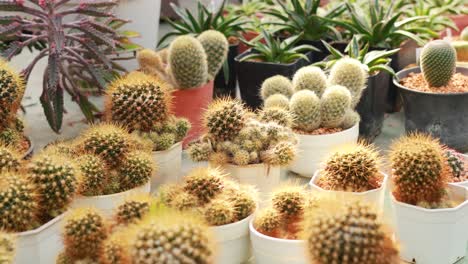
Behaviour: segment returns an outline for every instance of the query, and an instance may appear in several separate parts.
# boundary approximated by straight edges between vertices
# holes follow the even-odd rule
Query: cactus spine
[[[260,94],[263,100],[265,100],[271,96],[272,96],[276,94],[280,94],[285,96],[288,98],[292,97],[293,91],[293,86],[290,80],[287,78],[281,75],[277,75],[267,79],[262,83],[261,90],[261,94]]]
[[[15,171],[19,170],[21,163],[21,156],[16,150],[12,148],[7,146],[2,146],[0,143],[0,172],[3,171]]]
[[[150,180],[152,176],[155,171],[156,166],[153,159],[148,153],[139,151],[135,151],[130,153],[129,153],[119,169],[121,191],[125,191],[133,188],[141,186],[145,184]]]
[[[152,204],[152,196],[144,194],[138,194],[140,195],[135,195],[127,198],[124,202],[117,207],[116,212],[114,217],[117,223],[125,225],[135,222],[142,219],[145,215],[149,213],[150,207]]]
[[[184,179],[183,188],[186,192],[195,196],[202,204],[206,204],[213,198],[221,193],[224,187],[223,180],[223,175],[218,169],[208,168],[196,168],[189,173]]]
[[[306,132],[310,132],[314,130],[320,126],[321,122],[321,111],[320,100],[315,93],[309,90],[301,90],[293,95],[290,102],[290,111],[292,112],[294,119],[294,127],[299,130]]]
[[[421,69],[425,79],[429,86],[434,87],[439,87],[447,85],[455,72],[456,66],[456,52],[452,45],[446,41],[442,40],[435,40],[426,44],[423,49],[421,53]]]
[[[229,46],[228,40],[226,38],[223,34],[217,31],[213,30],[207,30],[198,36],[198,40],[199,40],[203,47],[207,57],[208,67],[208,79],[213,80],[222,67],[227,57]]]
[[[109,172],[103,160],[98,156],[91,154],[86,154],[79,157],[77,161],[78,166],[81,173],[82,177],[80,185],[80,193],[87,196],[92,196],[101,194],[107,181],[107,175]]]
[[[460,178],[461,174],[465,172],[465,164],[464,157],[463,157],[455,151],[450,149],[445,151],[445,157],[449,165],[449,168],[451,172],[453,177],[458,178]]]
[[[281,108],[285,109],[289,109],[289,98],[281,94],[275,94],[268,97],[268,98],[264,100],[264,108],[278,107]]]
[[[327,78],[324,72],[320,68],[313,66],[308,66],[300,69],[296,72],[294,76],[292,81],[295,92],[302,90],[310,90],[314,92],[318,97],[321,97],[325,90],[327,86]]]
[[[15,120],[17,110],[19,109],[20,105],[25,89],[25,85],[23,80],[18,73],[17,73],[9,66],[7,62],[0,58],[0,120],[3,120],[0,124],[0,130],[10,126],[11,122]]]
[[[343,122],[347,111],[350,107],[351,103],[351,95],[348,89],[342,86],[337,85],[331,86],[326,89],[321,100],[321,118],[322,120],[321,125],[324,127],[339,127]]]
[[[206,128],[208,128],[208,133],[216,139],[221,141],[233,139],[239,131],[243,128],[245,120],[246,111],[244,107],[241,103],[236,100],[229,99],[225,98],[226,99],[219,99],[213,102],[208,106],[208,110],[204,114],[204,123]]]

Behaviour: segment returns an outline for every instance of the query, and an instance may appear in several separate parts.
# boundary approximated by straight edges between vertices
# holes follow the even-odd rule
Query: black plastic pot
[[[441,142],[461,152],[468,152],[468,93],[437,94],[415,91],[400,85],[396,78],[392,81],[399,89],[402,98],[405,115],[405,128],[407,133],[417,131],[428,133],[435,137],[440,138]],[[416,67],[398,72],[397,77],[401,79],[407,76],[411,73],[421,73],[420,67]],[[457,67],[457,71],[468,76],[468,68]]]
[[[367,87],[364,91],[360,100],[356,108],[357,112],[360,114],[361,120],[359,127],[359,136],[369,142],[373,142],[377,136],[381,133],[386,109],[385,104],[387,99],[389,76],[386,72],[381,71],[377,74],[369,77]]]
[[[311,45],[319,49],[321,51],[311,51],[308,56],[309,60],[309,64],[311,64],[317,62],[323,61],[330,53],[322,42],[323,41],[317,40],[301,40],[296,44],[297,46],[302,45]],[[328,42],[336,49],[340,51],[340,52],[344,52],[345,48],[349,44],[345,42],[336,42],[326,41]],[[279,38],[283,40],[287,38],[283,37]]]
[[[282,75],[286,77],[291,78],[298,69],[308,64],[308,63],[305,59],[301,59],[289,64],[281,64],[265,62],[251,61],[239,61],[244,57],[250,54],[252,51],[248,51],[241,54],[236,57],[236,68],[242,101],[243,100],[249,108],[256,109],[262,105],[262,100],[260,96],[260,88],[264,80],[275,75]]]
[[[220,71],[216,76],[214,82],[214,98],[228,96],[235,99],[236,93],[237,75],[235,67],[235,59],[238,54],[238,44],[229,46],[228,56],[227,61],[228,59],[229,71],[229,77],[227,83],[225,77],[223,67]]]

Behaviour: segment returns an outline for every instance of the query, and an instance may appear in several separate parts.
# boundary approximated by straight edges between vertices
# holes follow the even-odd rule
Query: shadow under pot
[[[236,57],[236,67],[241,97],[249,108],[256,109],[262,106],[263,101],[260,96],[260,88],[263,81],[270,77],[277,75],[282,75],[286,77],[291,78],[298,69],[308,64],[307,60],[301,58],[291,63],[287,64],[248,60],[246,61],[240,61],[246,56],[250,55],[253,51],[248,51],[242,54],[241,54]],[[310,55],[306,52],[306,56]]]
[[[417,91],[401,85],[398,80],[406,77],[411,73],[421,73],[420,66],[397,72],[397,78],[393,79],[394,84],[399,88],[403,103],[405,114],[405,129],[407,133],[418,131],[430,134],[435,137],[440,139],[442,143],[461,152],[468,152],[468,92],[462,93],[432,93]],[[468,68],[457,67],[456,72],[468,75]]]

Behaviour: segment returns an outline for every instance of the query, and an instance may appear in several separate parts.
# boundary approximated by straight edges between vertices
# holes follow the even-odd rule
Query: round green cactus
[[[16,239],[13,234],[9,234],[2,231],[0,231],[0,263],[3,264],[7,264],[14,263],[14,260],[16,248]]]
[[[141,186],[147,183],[151,178],[156,170],[156,166],[152,157],[152,156],[145,152],[139,151],[133,151],[126,156],[126,158],[120,166],[119,171],[120,183],[121,191],[125,191],[131,189]]]
[[[203,47],[207,57],[208,63],[208,77],[210,80],[214,79],[222,67],[227,57],[228,52],[229,48],[229,44],[225,36],[221,33],[217,31],[213,30],[208,30],[200,34],[197,39],[199,40]]]
[[[224,181],[223,176],[219,170],[214,168],[204,168],[200,167],[193,170],[184,178],[183,186],[183,190],[192,195],[196,197],[203,204],[207,203],[216,196],[221,193],[224,187]]]
[[[294,128],[295,128],[304,132],[310,132],[314,130],[320,126],[321,122],[321,113],[320,100],[315,93],[309,90],[301,90],[293,95],[290,102],[290,110],[293,116],[294,120]]]
[[[204,114],[204,118],[203,118],[205,127],[208,129],[208,133],[213,136],[217,140],[222,141],[229,140],[233,139],[243,127],[245,122],[245,116],[247,112],[243,105],[239,101],[225,98],[216,100],[209,105],[207,110]]]
[[[14,149],[8,146],[4,146],[0,144],[0,172],[3,171],[16,171],[20,169],[21,161],[22,159],[20,154]]]
[[[169,48],[169,71],[174,81],[180,89],[187,89],[200,86],[206,83],[208,79],[208,67],[207,56],[201,43],[196,38],[186,35],[177,37],[171,44]]]
[[[80,169],[82,177],[80,180],[80,193],[86,196],[94,196],[103,194],[103,190],[107,180],[108,171],[104,161],[98,156],[91,154],[85,154],[77,158],[78,169]]]
[[[170,207],[180,211],[185,211],[192,210],[196,208],[198,208],[199,204],[197,197],[189,193],[184,192],[180,192],[172,198],[170,202],[168,203]]]
[[[351,104],[353,108],[359,103],[362,93],[362,92],[366,87],[368,77],[368,73],[363,64],[358,60],[351,58],[342,58],[335,63],[331,69],[328,81],[330,85],[338,85],[343,86],[347,88],[351,94],[352,98]]]
[[[204,207],[203,211],[203,215],[207,223],[212,226],[219,226],[224,225],[235,222],[235,209],[230,201],[222,199],[215,199]]]
[[[258,118],[260,121],[268,123],[269,122],[275,122],[283,126],[289,127],[291,126],[293,122],[293,118],[290,112],[282,108],[276,107],[271,107],[269,108],[265,108],[261,111],[258,114]]]
[[[135,223],[136,221],[140,220],[149,213],[150,207],[152,203],[152,196],[145,194],[137,194],[139,195],[134,195],[127,198],[125,200],[122,204],[118,205],[116,211],[114,218],[116,222],[120,224],[127,225],[131,223]]]
[[[249,164],[250,162],[250,153],[247,151],[243,149],[237,149],[233,154],[232,162],[236,165],[240,166],[244,166]]]
[[[466,171],[465,170],[465,164],[464,157],[463,157],[455,151],[453,150],[446,150],[445,153],[445,157],[449,165],[449,168],[451,172],[453,177],[460,178],[461,174]]]
[[[448,42],[443,40],[435,40],[426,44],[423,49],[421,53],[420,63],[421,65],[421,70],[425,79],[429,86],[434,87],[439,87],[447,85],[452,78],[455,72],[456,66],[456,51],[452,45]]]
[[[281,108],[285,109],[289,109],[289,99],[285,96],[281,94],[275,94],[270,96],[265,100],[264,101],[264,108],[278,107]]]
[[[249,186],[235,184],[231,184],[231,186],[236,186],[231,188],[227,187],[224,193],[225,195],[225,199],[229,200],[232,204],[234,209],[235,217],[235,221],[232,222],[243,220],[254,213],[257,207],[257,191],[253,187]]]
[[[177,118],[175,121],[175,141],[178,142],[182,141],[186,136],[191,127],[191,125],[189,121],[187,119],[183,118]]]
[[[257,231],[265,235],[272,237],[276,237],[279,235],[279,231],[283,223],[282,221],[282,217],[278,211],[273,208],[268,208],[261,210],[255,217],[254,222],[254,226]]]
[[[272,194],[272,205],[275,210],[280,214],[285,217],[299,217],[303,214],[305,206],[307,199],[307,194],[304,188],[300,186],[288,185],[274,191]]]
[[[9,66],[7,62],[0,58],[0,120],[3,120],[0,124],[0,128],[4,129],[10,125],[14,120],[17,112],[20,106],[21,101],[25,90],[25,85],[23,80],[20,75]]]
[[[293,91],[293,86],[291,81],[287,78],[281,75],[276,75],[265,80],[262,84],[261,89],[261,93],[260,94],[263,100],[265,100],[272,96],[276,94],[280,94],[285,96],[288,98],[292,97]]]
[[[324,72],[319,68],[315,66],[308,66],[300,69],[296,72],[292,80],[294,91],[306,90],[310,90],[314,92],[319,97],[321,97],[327,86],[327,78]]]
[[[321,100],[321,123],[323,127],[339,127],[343,122],[347,111],[350,107],[351,103],[351,95],[348,89],[342,86],[336,85],[327,88],[324,93]]]
[[[345,114],[344,119],[341,125],[342,128],[344,129],[348,129],[359,123],[361,119],[359,113],[351,109],[348,109]]]

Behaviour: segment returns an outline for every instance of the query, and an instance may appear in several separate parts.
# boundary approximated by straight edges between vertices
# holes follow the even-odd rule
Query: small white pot
[[[464,199],[465,201],[455,208],[443,209],[427,209],[411,205],[397,201],[392,195],[391,201],[395,215],[396,223],[396,236],[397,240],[401,245],[401,250],[400,255],[403,260],[410,262],[414,260],[418,263],[427,264],[451,264],[456,262],[465,256],[468,239],[468,189],[455,185],[449,184],[449,196],[458,199]]]
[[[217,252],[218,250],[217,261],[214,263],[225,264],[237,264],[242,263],[250,259],[251,255],[251,247],[249,235],[249,223],[253,217],[253,213],[252,215],[238,222],[221,226],[211,227],[212,231],[214,232],[217,245]]]
[[[326,190],[317,185],[317,183],[322,175],[321,174],[322,170],[317,170],[309,183],[312,190],[317,192],[332,193],[336,195],[340,195],[342,199],[346,199],[345,196],[351,194],[354,196],[360,197],[369,202],[375,204],[375,206],[381,210],[385,209],[384,208],[384,202],[387,185],[388,179],[388,175],[382,172],[379,173],[383,176],[383,179],[380,187],[376,189],[371,190],[364,192],[348,192],[338,191]]]
[[[123,202],[124,202],[125,198],[134,194],[141,193],[150,193],[150,180],[149,182],[139,187],[123,192],[114,194],[97,196],[88,196],[90,197],[83,196],[79,196],[74,199],[71,205],[71,208],[88,207],[92,207],[102,211],[105,215],[109,217],[113,215],[115,208]]]
[[[56,258],[63,248],[61,233],[61,221],[63,218],[64,214],[56,217],[50,221],[36,229],[19,233],[17,235],[16,254],[14,264],[29,264],[33,263],[40,264],[46,264],[55,263]]]
[[[162,184],[169,183],[174,183],[178,181],[180,176],[182,163],[182,143],[178,142],[168,149],[163,151],[153,151],[153,159],[157,166],[156,177],[152,177],[151,186],[151,190],[155,190],[156,187]]]
[[[324,159],[328,157],[332,153],[340,146],[346,144],[355,143],[358,141],[359,131],[359,123],[346,130],[331,134],[319,135],[313,135],[295,134],[298,138],[298,155],[293,163],[289,167],[290,170],[302,176],[311,178],[315,172],[320,166]]]
[[[274,238],[262,234],[256,230],[253,225],[253,219],[249,222],[250,237],[252,244],[254,258],[256,264],[308,264],[305,246],[305,241],[301,240],[291,240]]]

